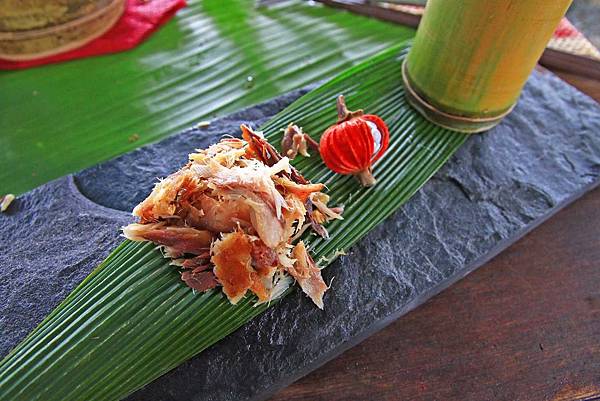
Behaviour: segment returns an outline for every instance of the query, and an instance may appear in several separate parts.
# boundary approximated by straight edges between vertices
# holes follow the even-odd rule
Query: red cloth
[[[581,36],[581,33],[571,24],[567,18],[563,17],[560,22],[553,35],[554,38],[559,38],[574,37]]]
[[[13,61],[0,59],[0,69],[10,70],[21,69],[80,58],[123,51],[133,48],[144,40],[152,33],[171,18],[178,10],[186,5],[186,0],[127,0],[124,12],[118,22],[108,31],[100,37],[79,48],[52,56],[26,61]]]

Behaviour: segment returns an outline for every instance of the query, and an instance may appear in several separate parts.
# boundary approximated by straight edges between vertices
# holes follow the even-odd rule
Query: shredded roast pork
[[[325,185],[308,181],[258,133],[243,125],[242,129],[243,139],[225,138],[218,143],[190,155],[188,164],[178,171],[157,183],[150,195],[134,209],[133,213],[140,221],[123,228],[124,236],[133,241],[150,241],[160,246],[164,252],[180,270],[182,280],[192,289],[201,292],[220,286],[232,304],[238,303],[248,292],[256,295],[259,303],[268,302],[281,296],[294,279],[319,308],[323,308],[323,295],[327,289],[320,271],[303,242],[292,243],[309,227],[325,238],[329,235],[323,225],[333,219],[341,219],[342,208],[328,208],[329,197],[321,192]]]

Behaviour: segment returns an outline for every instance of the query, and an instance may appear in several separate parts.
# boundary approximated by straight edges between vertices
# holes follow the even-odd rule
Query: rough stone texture
[[[118,227],[130,220],[130,214],[102,207],[80,195],[71,177],[65,177],[51,182],[35,189],[13,201],[6,213],[0,214],[0,353],[2,357],[31,331],[47,314],[65,298],[72,289],[120,243]]]
[[[407,204],[324,272],[326,281],[336,277],[325,299],[325,311],[318,310],[298,291],[221,342],[127,398],[131,401],[228,400],[258,400],[305,374],[403,314],[485,262],[570,201],[598,183],[600,172],[600,106],[553,76],[533,74],[515,111],[498,127],[488,134],[472,137],[440,171]],[[130,219],[124,212],[110,209],[130,210],[146,194],[156,177],[163,176],[180,165],[191,148],[207,145],[221,135],[234,132],[242,120],[256,126],[299,95],[295,93],[214,123],[207,131],[192,130],[77,174],[78,191],[71,178],[60,179],[24,195],[0,221],[0,298],[1,356],[19,342],[108,252],[118,241],[118,227]]]

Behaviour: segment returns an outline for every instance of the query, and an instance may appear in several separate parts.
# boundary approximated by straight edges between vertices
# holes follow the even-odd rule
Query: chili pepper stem
[[[340,95],[337,99],[338,124],[339,123],[346,121],[355,117],[359,117],[364,115],[364,111],[361,109],[354,111],[349,110],[346,105],[344,96]]]
[[[359,180],[359,181],[362,186],[367,187],[373,186],[376,182],[376,180],[373,175],[371,167],[368,168],[359,172],[353,175]]]

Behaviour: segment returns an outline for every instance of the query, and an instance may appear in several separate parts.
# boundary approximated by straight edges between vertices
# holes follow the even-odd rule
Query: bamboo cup
[[[472,133],[484,131],[498,124],[513,108],[528,77],[542,53],[554,30],[570,4],[571,0],[428,0],[414,43],[404,64],[402,73],[408,101],[429,120],[444,127],[458,131]]]

